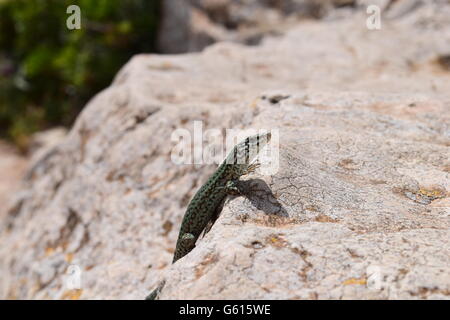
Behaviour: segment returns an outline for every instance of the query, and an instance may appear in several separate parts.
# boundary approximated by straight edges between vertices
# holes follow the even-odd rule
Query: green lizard
[[[188,206],[181,225],[172,263],[174,263],[194,249],[197,240],[202,232],[207,233],[219,215],[227,195],[231,194],[235,195],[240,193],[236,183],[240,177],[254,171],[259,165],[259,163],[251,163],[261,150],[271,139],[271,132],[248,137],[234,147],[227,157],[204,185],[199,189],[190,202]],[[161,285],[146,298],[154,300],[162,287]]]

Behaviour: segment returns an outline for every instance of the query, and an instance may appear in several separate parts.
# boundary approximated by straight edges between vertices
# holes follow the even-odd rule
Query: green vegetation
[[[28,136],[35,131],[57,125],[70,125],[85,103],[95,94],[110,84],[113,77],[133,54],[153,51],[158,18],[159,0],[0,0],[0,137],[11,139],[20,146],[26,146]],[[66,12],[68,5],[78,5],[81,10],[81,29],[69,30],[66,26],[66,21],[71,15]]]

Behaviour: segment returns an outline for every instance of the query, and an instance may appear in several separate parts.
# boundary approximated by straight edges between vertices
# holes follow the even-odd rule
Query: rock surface
[[[2,204],[0,207],[0,220],[4,219],[7,212],[8,206],[13,199],[12,199],[14,192],[20,188],[20,182],[25,171],[28,163],[27,159],[21,155],[16,149],[4,142],[0,141],[0,203]]]
[[[358,14],[344,20],[301,23],[282,36],[265,39],[260,46],[247,47],[239,44],[221,43],[209,47],[201,53],[169,56],[157,55],[137,55],[121,70],[110,87],[99,94],[87,105],[67,137],[33,164],[21,195],[0,226],[0,297],[26,299],[143,299],[163,278],[167,281],[160,299],[404,299],[449,299],[450,295],[450,124],[450,71],[446,62],[450,51],[450,5],[425,5],[396,19],[384,21],[381,30],[370,31],[366,27],[366,15]],[[170,265],[179,226],[187,204],[194,193],[214,170],[214,165],[177,165],[171,161],[173,131],[182,127],[192,131],[194,120],[202,120],[204,129],[250,128],[279,129],[279,171],[271,176],[256,174],[246,177],[249,189],[247,196],[230,198],[212,229],[189,255]],[[79,286],[68,286],[72,275],[69,271],[81,274]]]

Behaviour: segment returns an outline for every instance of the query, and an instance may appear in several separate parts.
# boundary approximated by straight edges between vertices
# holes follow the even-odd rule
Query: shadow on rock
[[[261,179],[251,179],[238,182],[238,187],[242,195],[248,199],[258,210],[261,210],[268,215],[275,215],[283,217],[288,217],[288,214],[286,210],[282,205],[276,198],[269,187],[266,182]]]

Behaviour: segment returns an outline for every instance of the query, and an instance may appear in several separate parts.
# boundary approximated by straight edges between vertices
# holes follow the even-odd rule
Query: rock
[[[59,144],[63,140],[67,134],[67,129],[60,127],[56,127],[54,128],[42,131],[36,133],[31,137],[29,146],[28,151],[30,155],[37,158],[41,158],[43,154],[48,152],[52,148]]]
[[[70,133],[34,166],[17,201],[0,225],[0,296],[4,298],[35,299],[144,299],[162,280],[166,280],[160,299],[450,299],[450,210],[449,205],[450,173],[450,73],[436,60],[450,53],[450,5],[428,4],[398,19],[383,22],[381,30],[368,30],[365,26],[366,14],[324,22],[310,21],[299,24],[282,37],[264,39],[261,45],[249,47],[230,43],[216,44],[197,54],[175,55],[137,55],[119,72],[111,86],[93,98],[80,115]],[[203,129],[237,129],[258,128],[279,130],[279,171],[269,176],[258,173],[245,177],[248,196],[229,198],[218,220],[193,251],[171,266],[171,261],[180,223],[190,198],[215,169],[215,165],[177,165],[171,159],[174,145],[170,138],[176,129],[194,130],[194,121],[202,121]],[[430,8],[438,8],[433,16],[429,16]]]
[[[67,129],[60,127],[56,127],[54,128],[38,132],[32,135],[29,146],[27,151],[29,159],[30,164],[28,169],[25,175],[25,178],[27,181],[34,172],[36,168],[47,161],[47,157],[51,156],[55,151],[57,149],[57,145],[66,137],[67,133]]]
[[[2,204],[0,208],[0,221],[4,218],[11,201],[13,201],[12,194],[20,188],[20,182],[24,174],[24,172],[28,163],[27,159],[22,155],[16,149],[5,142],[0,141],[0,203]]]
[[[158,49],[164,53],[178,53],[200,51],[210,44],[221,41],[231,41],[251,45],[258,44],[265,35],[277,35],[283,32],[286,28],[299,21],[307,19],[319,19],[335,13],[340,14],[343,8],[351,7],[353,13],[356,9],[356,0],[269,0],[265,1],[257,0],[242,1],[238,0],[165,0],[162,4],[162,16],[158,39]]]

